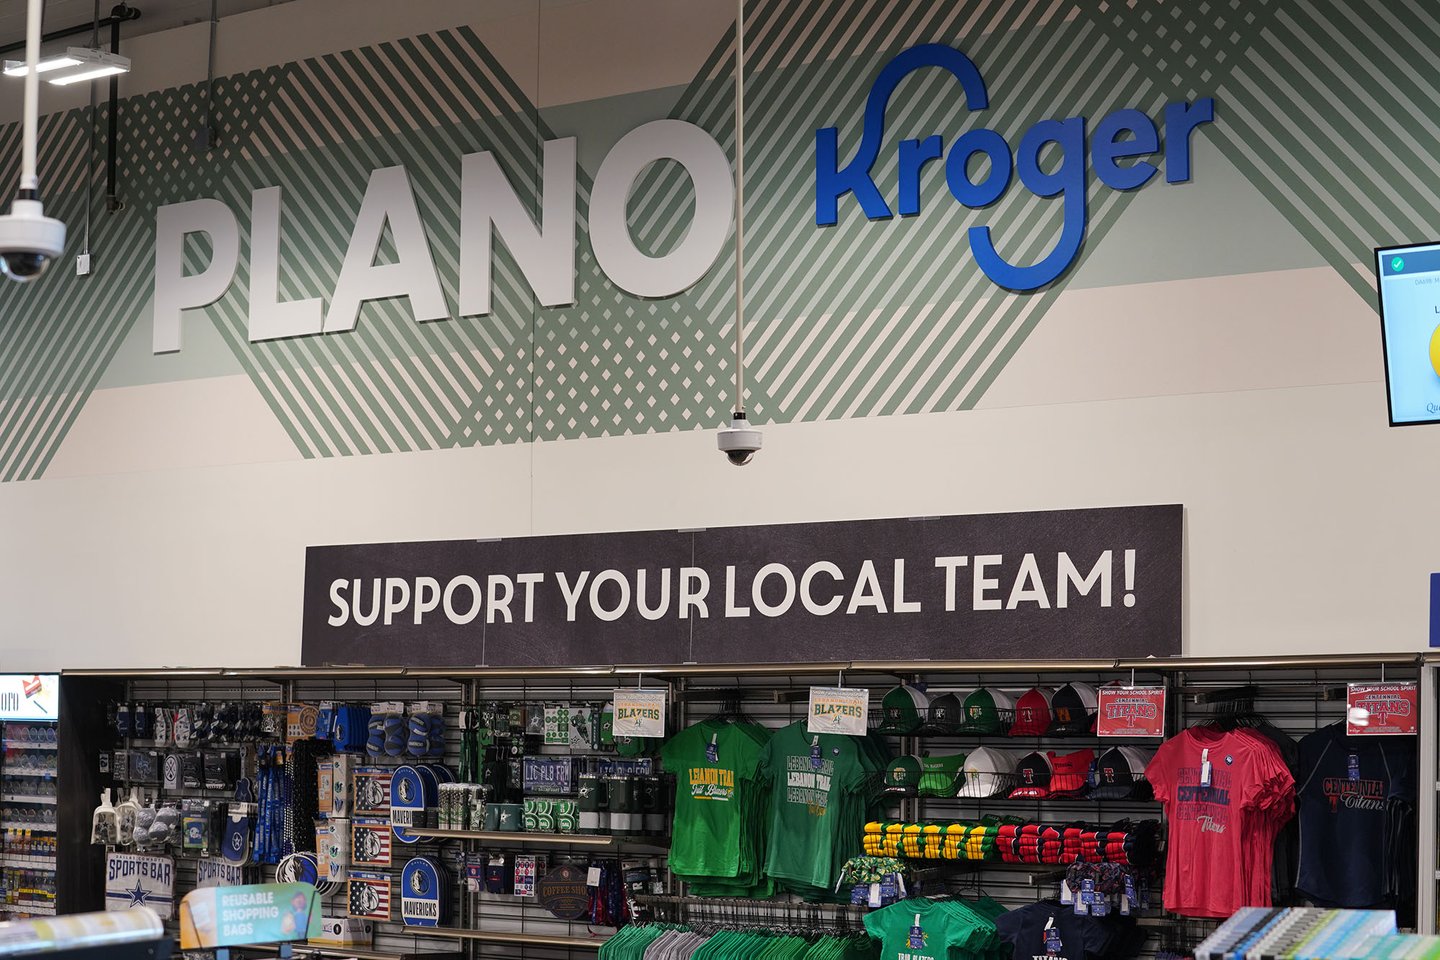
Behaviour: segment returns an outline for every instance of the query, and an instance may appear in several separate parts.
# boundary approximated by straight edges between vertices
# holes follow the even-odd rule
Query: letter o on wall
[[[641,297],[660,298],[676,295],[693,285],[709,270],[725,245],[731,226],[734,204],[734,184],[728,157],[712,136],[694,124],[666,118],[644,124],[622,137],[602,162],[594,180],[589,211],[589,235],[596,260],[614,285]],[[628,200],[635,180],[650,163],[663,159],[674,159],[686,168],[695,192],[695,214],[688,231],[673,251],[658,257],[650,257],[636,247],[627,223]]]

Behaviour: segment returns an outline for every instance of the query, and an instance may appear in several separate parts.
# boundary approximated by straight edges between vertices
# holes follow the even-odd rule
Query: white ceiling
[[[211,0],[127,0],[128,5],[141,10],[141,18],[122,26],[122,37],[156,32],[207,19],[211,16]],[[95,0],[46,0],[44,26],[45,32],[92,23],[95,11]],[[25,32],[26,0],[0,0],[0,46],[23,41]],[[221,18],[253,9],[284,3],[289,0],[218,0],[218,13]],[[105,18],[118,0],[100,0],[100,16]],[[102,45],[108,38],[108,33],[102,33]]]

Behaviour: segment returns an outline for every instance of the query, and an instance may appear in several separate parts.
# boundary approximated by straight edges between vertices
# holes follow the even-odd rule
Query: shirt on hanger
[[[1300,740],[1301,784],[1298,791],[1301,849],[1297,890],[1323,906],[1361,908],[1392,905],[1397,892],[1396,853],[1413,869],[1408,850],[1391,850],[1390,837],[1411,821],[1416,798],[1416,745],[1411,737],[1348,737],[1343,722],[1320,729]]]
[[[1269,906],[1274,833],[1294,813],[1294,780],[1274,744],[1245,729],[1229,731],[1200,727],[1186,730],[1162,744],[1145,773],[1166,810],[1169,827],[1164,907],[1179,914],[1203,917],[1227,917],[1243,906]]]

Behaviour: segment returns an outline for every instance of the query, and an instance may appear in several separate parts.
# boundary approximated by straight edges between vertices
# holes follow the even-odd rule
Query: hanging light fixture
[[[131,72],[131,58],[97,49],[78,47],[68,48],[65,58],[70,61],[69,65],[46,78],[52,85],[68,85]]]
[[[88,47],[69,47],[65,52],[40,59],[36,65],[36,73],[45,74],[47,80],[54,85],[67,85],[130,72],[132,62],[128,57]],[[4,62],[3,75],[14,77],[23,77],[29,75],[30,69],[27,61],[8,61]]]
[[[744,383],[744,71],[744,0],[737,0],[736,41],[735,113],[736,197],[737,204],[735,242],[735,356],[734,406],[730,425],[720,428],[717,438],[717,446],[735,466],[744,466],[750,462],[763,444],[762,432],[752,427],[746,417]]]
[[[42,58],[37,63],[35,69],[37,73],[45,73],[78,65],[80,61],[71,56],[68,50],[66,53],[56,54]],[[30,70],[29,63],[25,60],[16,61],[4,60],[3,75],[13,77],[22,77],[28,74]]]
[[[40,198],[36,159],[37,148],[39,60],[43,0],[27,0],[26,65],[24,96],[22,167],[18,192],[8,215],[0,216],[0,271],[16,282],[27,282],[41,275],[53,260],[63,253],[66,230],[63,222],[45,216]]]

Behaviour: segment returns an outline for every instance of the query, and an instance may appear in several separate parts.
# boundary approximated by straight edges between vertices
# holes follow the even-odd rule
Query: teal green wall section
[[[781,422],[971,409],[1065,289],[1328,264],[1368,303],[1371,246],[1433,236],[1440,199],[1429,148],[1440,138],[1440,78],[1425,65],[1440,42],[1440,15],[1417,0],[1116,2],[1041,5],[919,0],[772,0],[747,12],[747,303],[752,419]],[[38,479],[93,389],[235,374],[247,376],[303,457],[325,457],[717,427],[730,412],[733,261],[726,252],[693,288],[665,301],[637,298],[615,288],[598,268],[585,229],[591,179],[605,148],[635,124],[667,114],[702,126],[733,154],[733,36],[721,37],[688,85],[538,111],[472,28],[457,28],[218,79],[219,148],[207,156],[191,145],[206,104],[198,84],[130,98],[120,104],[122,212],[93,211],[97,273],[73,276],[84,213],[90,123],[82,110],[43,119],[41,156],[47,206],[71,225],[67,258],[33,286],[0,288],[0,480]],[[924,42],[953,44],[978,64],[990,90],[991,108],[972,115],[949,74],[927,69],[906,78],[892,99],[875,181],[893,204],[898,141],[991,126],[1014,144],[1035,120],[1136,107],[1157,118],[1168,102],[1214,95],[1217,121],[1196,131],[1194,182],[1121,193],[1091,182],[1089,234],[1081,262],[1052,286],[1022,296],[1001,291],[976,268],[965,239],[968,227],[989,224],[1009,260],[1037,261],[1059,237],[1060,200],[1033,197],[1017,183],[991,208],[968,211],[949,198],[940,163],[927,167],[921,215],[871,223],[848,197],[834,228],[813,225],[814,130],[838,126],[842,160],[856,149],[865,97],[879,68],[901,49]],[[408,170],[450,306],[456,306],[460,156],[491,150],[522,196],[535,196],[539,143],[579,135],[576,304],[540,308],[507,251],[497,244],[493,314],[416,325],[405,301],[366,303],[355,332],[250,344],[246,334],[250,192],[282,186],[281,298],[329,297],[371,170],[401,163]],[[228,203],[242,223],[242,256],[233,288],[215,305],[187,313],[180,356],[148,356],[155,209],[161,204],[210,195]],[[693,205],[686,176],[673,165],[655,165],[635,183],[630,227],[643,249],[662,252],[684,235]],[[0,128],[0,182],[13,182],[19,131]],[[188,269],[200,270],[209,254],[192,244]]]

